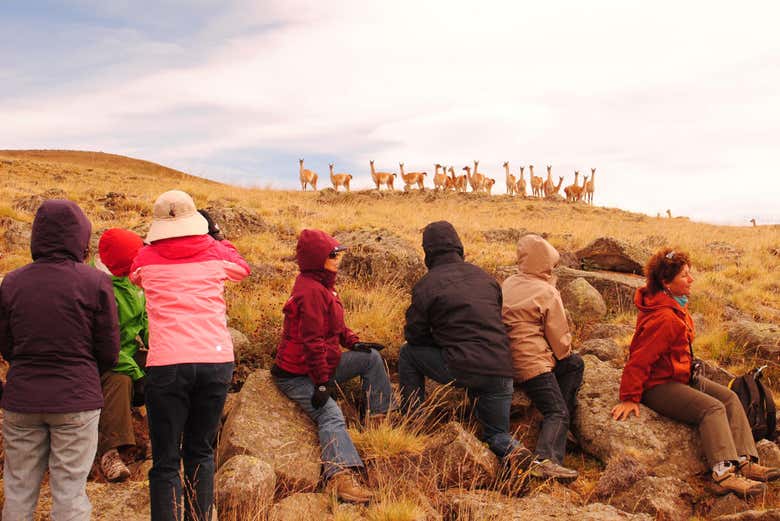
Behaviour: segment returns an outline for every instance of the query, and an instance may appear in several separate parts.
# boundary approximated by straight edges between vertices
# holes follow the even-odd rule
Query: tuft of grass
[[[414,502],[408,499],[403,499],[387,500],[372,505],[367,509],[366,516],[369,521],[418,521],[424,517],[424,511]]]
[[[424,451],[428,436],[412,429],[408,423],[404,423],[399,426],[393,426],[387,421],[383,421],[379,426],[363,430],[353,428],[349,430],[353,442],[361,454],[367,459],[389,458],[401,455],[419,455]]]

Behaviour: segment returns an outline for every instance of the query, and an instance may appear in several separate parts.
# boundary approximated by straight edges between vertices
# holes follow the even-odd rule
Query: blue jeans
[[[425,376],[443,384],[452,383],[455,387],[466,388],[469,397],[475,401],[475,415],[482,427],[482,438],[500,459],[506,456],[513,450],[521,446],[520,442],[509,434],[510,422],[509,418],[513,387],[513,379],[509,377],[464,373],[460,372],[456,374],[447,367],[442,350],[436,347],[411,345],[407,343],[402,346],[399,355],[398,368],[402,399],[402,409],[406,412],[413,412],[425,398]]]
[[[190,363],[147,367],[146,372],[145,399],[148,413],[149,431],[153,457],[153,466],[149,473],[151,512],[151,521],[180,521],[183,515],[186,521],[210,521],[213,503],[214,475],[213,445],[215,441],[228,388],[231,382],[234,364],[228,363]],[[180,475],[180,467],[182,458],[184,467],[184,485]],[[187,492],[183,498],[182,489]]]
[[[537,409],[542,413],[543,417],[535,451],[538,459],[549,459],[558,464],[562,464],[565,452],[568,429],[576,407],[576,395],[582,382],[584,369],[584,364],[580,354],[572,353],[569,357],[559,360],[552,372],[543,373],[522,383],[521,386]]]
[[[295,402],[317,423],[323,466],[323,474],[326,481],[336,473],[346,468],[363,467],[362,462],[347,431],[343,414],[336,401],[330,397],[322,408],[316,409],[310,404],[315,388],[314,384],[307,375],[290,378],[273,377],[276,385],[288,398]],[[343,382],[359,375],[362,379],[362,387],[368,398],[368,408],[371,413],[387,413],[391,402],[391,387],[382,356],[376,351],[372,349],[370,353],[352,351],[344,352],[334,374],[334,381]]]

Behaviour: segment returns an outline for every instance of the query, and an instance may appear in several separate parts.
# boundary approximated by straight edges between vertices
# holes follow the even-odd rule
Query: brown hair
[[[686,252],[675,250],[667,247],[660,250],[653,255],[648,261],[645,267],[646,283],[648,290],[652,295],[664,290],[664,284],[673,280],[680,272],[685,265],[690,265],[690,257]]]

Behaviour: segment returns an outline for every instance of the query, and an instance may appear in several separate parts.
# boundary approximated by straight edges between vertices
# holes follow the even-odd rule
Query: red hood
[[[323,270],[324,264],[328,256],[339,243],[338,241],[324,231],[309,229],[305,229],[300,233],[296,249],[296,257],[300,271],[318,271]]]
[[[637,290],[634,297],[634,302],[638,309],[643,312],[651,312],[666,307],[678,312],[683,311],[688,307],[683,308],[671,297],[662,291],[654,294],[650,294],[646,286]]]
[[[154,241],[153,245],[156,252],[163,257],[170,259],[180,259],[194,256],[209,248],[215,240],[210,236],[206,234],[172,238]]]

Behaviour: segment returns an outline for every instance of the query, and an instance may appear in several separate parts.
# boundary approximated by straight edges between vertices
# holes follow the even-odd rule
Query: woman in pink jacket
[[[183,513],[187,520],[207,521],[211,519],[214,471],[213,446],[228,388],[232,378],[234,356],[232,342],[226,323],[226,307],[223,293],[225,280],[240,281],[250,273],[249,266],[227,240],[216,240],[210,235],[208,222],[196,209],[192,198],[184,192],[175,190],[161,194],[154,204],[153,221],[146,240],[151,244],[141,249],[131,267],[131,281],[144,289],[149,323],[149,347],[145,393],[154,465],[149,473],[152,521],[180,521]],[[182,484],[179,473],[182,458],[184,466],[184,487],[188,495],[182,504]]]

